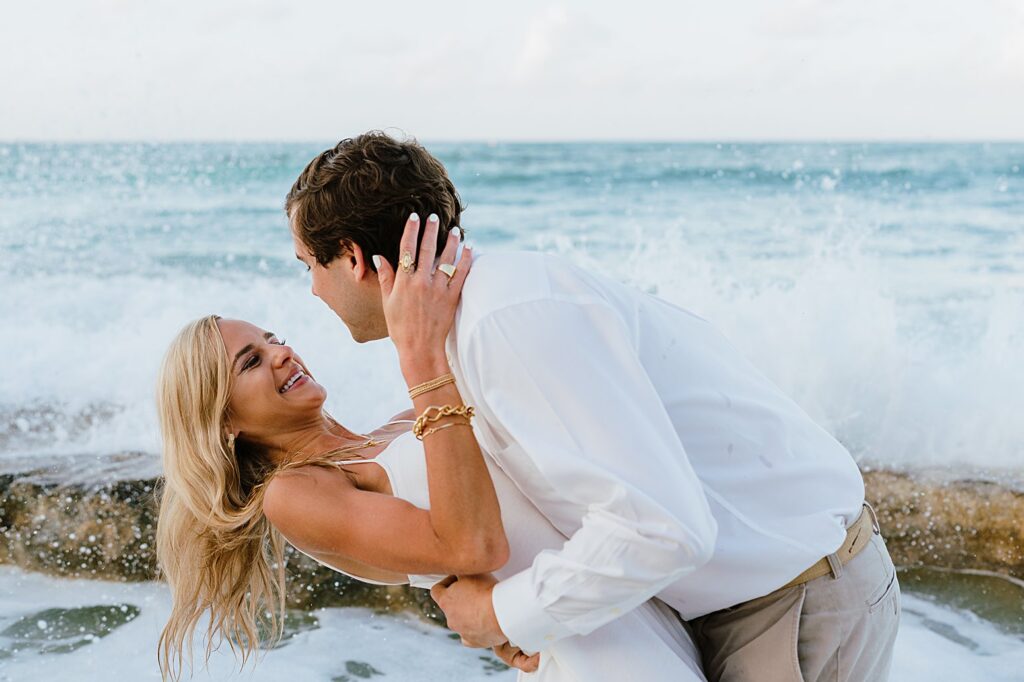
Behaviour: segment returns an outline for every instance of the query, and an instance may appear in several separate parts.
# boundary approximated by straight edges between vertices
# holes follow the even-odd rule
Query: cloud
[[[521,83],[529,81],[539,74],[550,62],[558,50],[559,37],[569,25],[569,16],[565,6],[555,5],[546,8],[532,20],[524,38],[523,44],[513,65],[511,73],[513,80]]]
[[[869,13],[863,11],[863,5],[853,5],[833,0],[787,0],[768,4],[768,9],[758,15],[754,25],[757,31],[767,35],[790,39],[809,38],[813,39],[846,34],[870,21]]]

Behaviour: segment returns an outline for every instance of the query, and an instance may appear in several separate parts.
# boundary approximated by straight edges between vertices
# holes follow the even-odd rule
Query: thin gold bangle
[[[413,399],[423,394],[450,383],[455,383],[455,377],[451,372],[413,387],[409,389],[409,398]]]
[[[463,422],[453,422],[429,429],[420,435],[415,436],[422,441],[426,437],[438,431],[455,426],[471,426],[470,422]]]

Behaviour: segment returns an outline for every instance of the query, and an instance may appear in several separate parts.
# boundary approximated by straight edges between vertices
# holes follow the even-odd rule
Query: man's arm
[[[539,651],[556,639],[589,632],[627,612],[710,559],[718,530],[700,483],[656,391],[630,344],[630,331],[611,307],[601,302],[582,303],[544,300],[515,305],[498,311],[479,321],[461,345],[460,360],[484,418],[497,424],[521,446],[541,481],[517,480],[529,495],[532,485],[550,485],[558,500],[546,502],[542,495],[531,496],[550,519],[569,508],[581,517],[581,526],[559,551],[542,551],[530,568],[494,586],[492,598],[496,618],[509,641],[529,652]]]

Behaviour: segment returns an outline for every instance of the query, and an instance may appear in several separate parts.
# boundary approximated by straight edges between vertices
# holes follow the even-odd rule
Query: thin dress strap
[[[343,464],[379,463],[376,457],[372,459],[362,459],[340,460],[333,460],[329,463],[339,466]],[[388,425],[400,423],[415,423],[416,420],[401,419],[397,420],[391,420],[384,425]]]

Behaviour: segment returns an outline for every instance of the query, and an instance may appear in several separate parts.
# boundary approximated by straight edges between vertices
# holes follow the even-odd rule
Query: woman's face
[[[244,321],[221,319],[217,323],[227,350],[233,384],[228,407],[230,427],[235,434],[241,433],[251,440],[263,441],[275,435],[289,432],[305,419],[320,418],[327,391],[311,377],[299,356],[273,334]]]

